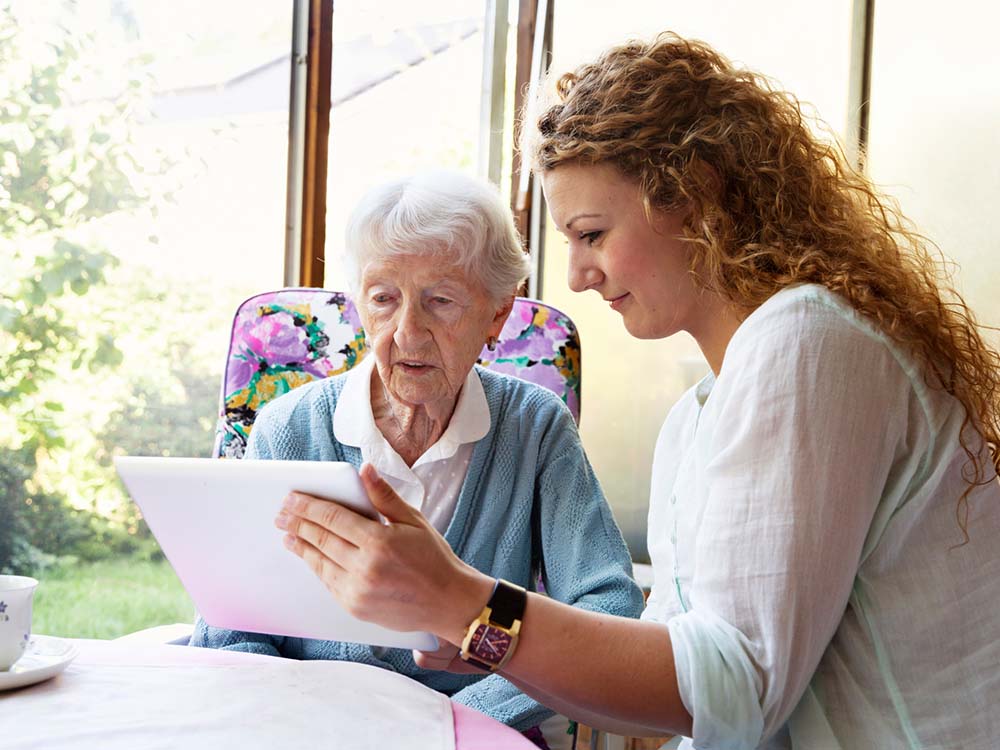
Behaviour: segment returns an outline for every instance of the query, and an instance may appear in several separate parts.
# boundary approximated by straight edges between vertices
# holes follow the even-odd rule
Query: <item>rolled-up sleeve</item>
[[[761,677],[746,655],[751,649],[746,637],[723,619],[711,613],[691,611],[671,619],[667,624],[674,654],[680,694],[687,710],[695,719],[695,746],[709,748],[753,748],[763,733],[763,717],[759,701]]]
[[[731,342],[721,373],[703,409],[694,444],[694,467],[680,498],[678,514],[697,518],[678,527],[694,536],[682,542],[694,560],[684,587],[684,612],[668,620],[682,700],[692,716],[694,748],[755,748],[783,727],[803,694],[844,615],[870,527],[881,503],[899,501],[889,496],[893,472],[905,473],[920,451],[907,444],[907,422],[920,416],[908,375],[881,336],[845,311],[810,300],[749,318]]]

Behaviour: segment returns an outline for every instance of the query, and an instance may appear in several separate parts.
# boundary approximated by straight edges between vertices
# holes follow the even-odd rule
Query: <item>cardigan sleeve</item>
[[[552,716],[554,712],[528,696],[499,674],[491,674],[451,695],[452,700],[474,709],[522,732],[537,725]]]
[[[546,593],[554,599],[583,609],[637,619],[643,608],[643,594],[632,576],[631,556],[598,481],[586,456],[577,431],[567,410],[561,409],[542,445],[536,484],[536,501],[539,522],[537,531],[541,541],[543,579]]]
[[[276,656],[283,656],[281,648],[285,638],[278,636],[244,632],[209,626],[200,616],[196,620],[194,630],[188,644],[190,646],[252,653]]]
[[[628,617],[639,617],[643,604],[642,592],[631,576],[631,558],[620,531],[614,520],[597,479],[585,455],[570,413],[561,404],[554,408],[541,441],[536,469],[534,501],[538,515],[537,534],[541,554],[545,593],[555,599],[583,609]],[[526,695],[500,675],[491,675],[455,693],[451,698],[520,730],[530,728],[552,715],[552,711]]]

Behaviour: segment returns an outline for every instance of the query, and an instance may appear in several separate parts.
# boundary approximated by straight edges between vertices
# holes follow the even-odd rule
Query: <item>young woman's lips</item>
[[[619,311],[621,307],[629,297],[629,292],[624,294],[610,300],[610,305],[613,310]]]

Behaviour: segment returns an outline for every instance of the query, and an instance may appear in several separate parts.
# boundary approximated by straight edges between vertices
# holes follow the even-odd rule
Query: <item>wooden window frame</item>
[[[333,0],[294,0],[289,129],[284,286],[322,287],[324,283],[326,223],[326,198],[331,107]],[[535,86],[547,68],[551,47],[553,0],[519,0],[515,92],[515,127],[512,166],[511,204],[517,226],[532,256],[532,272],[527,292],[538,297],[541,287],[545,205],[540,190],[535,190],[530,175],[523,179],[518,144],[517,122],[533,81]],[[499,161],[496,155],[497,134],[490,134],[490,151],[485,162],[486,176],[498,180]],[[484,116],[493,124],[497,116],[495,92],[484,92]],[[487,11],[495,16],[506,9],[507,1],[486,3]],[[493,86],[504,86],[504,77],[498,74],[497,65],[504,63],[494,59],[492,69]],[[492,40],[493,54],[506,56],[506,45]],[[541,26],[542,38],[536,40],[536,29]]]
[[[848,101],[848,118],[845,136],[848,158],[861,170],[865,169],[869,130],[874,22],[874,0],[853,0]]]
[[[524,170],[519,151],[520,125],[524,111],[548,69],[551,56],[554,0],[519,0],[514,99],[514,127],[511,193],[511,206],[517,228],[524,241],[532,262],[526,293],[531,297],[540,298],[543,286],[545,219],[546,211],[542,190],[536,188],[534,178]]]
[[[293,16],[293,53],[290,95],[288,179],[284,281],[285,286],[322,287],[324,282],[325,256],[327,167],[331,100],[333,0],[295,0]]]

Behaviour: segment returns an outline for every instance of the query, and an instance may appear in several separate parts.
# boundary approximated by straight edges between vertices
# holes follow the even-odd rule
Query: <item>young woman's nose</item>
[[[588,253],[581,251],[574,251],[569,254],[568,277],[568,286],[575,292],[582,292],[595,287],[599,285],[603,279],[603,273],[592,263]]]

